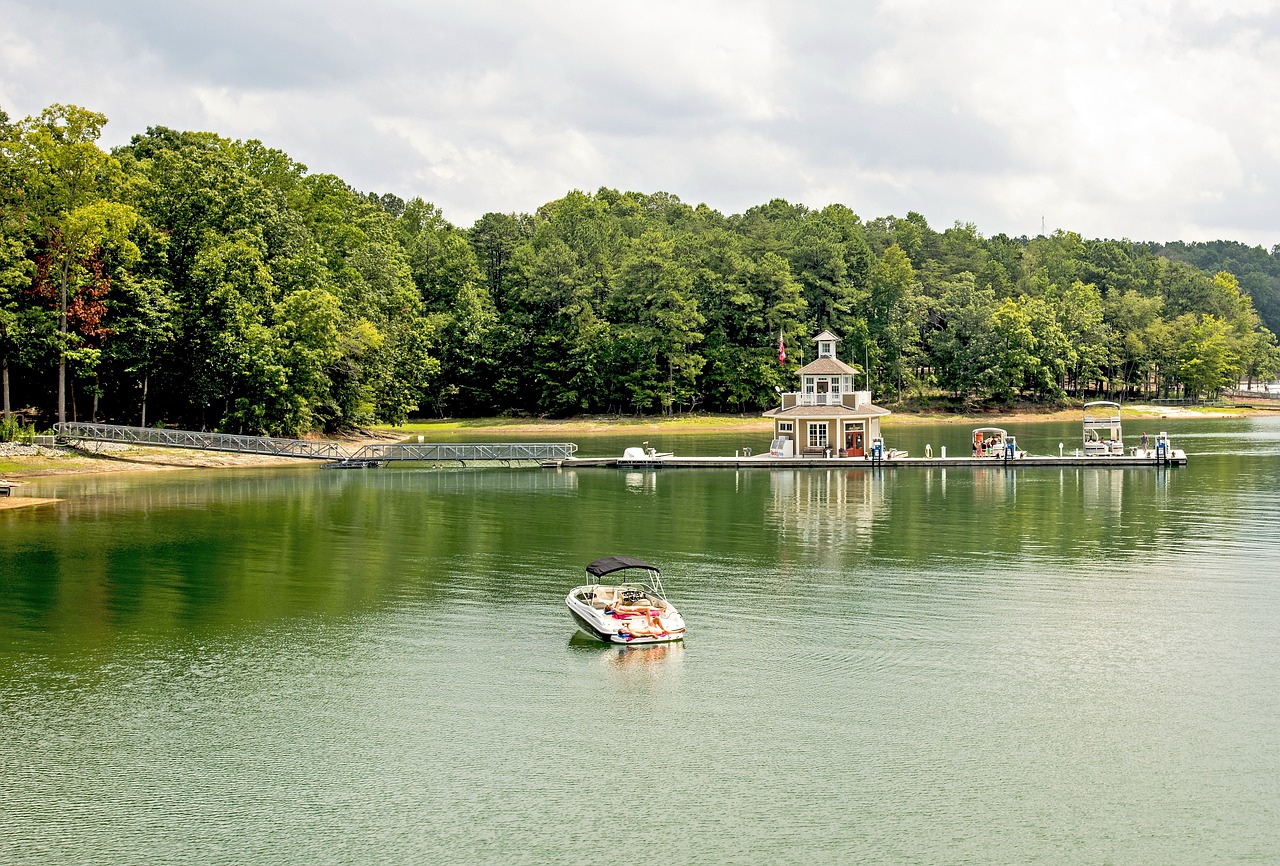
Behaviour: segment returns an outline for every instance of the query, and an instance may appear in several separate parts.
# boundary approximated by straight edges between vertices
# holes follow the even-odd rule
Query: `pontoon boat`
[[[982,458],[1019,459],[1026,457],[1026,452],[1018,449],[1015,437],[1009,435],[1006,430],[996,427],[981,427],[973,430],[971,435],[972,449],[972,456]]]
[[[573,589],[564,600],[575,622],[583,632],[599,640],[622,644],[660,643],[683,640],[686,624],[677,609],[666,599],[658,568],[636,558],[625,556],[611,556],[594,561],[585,567],[590,582]],[[598,581],[612,574],[631,571],[638,579],[612,584],[603,584]]]
[[[1083,405],[1083,455],[1088,456],[1124,456],[1124,449],[1121,421],[1121,407],[1119,403],[1108,401],[1094,401]]]

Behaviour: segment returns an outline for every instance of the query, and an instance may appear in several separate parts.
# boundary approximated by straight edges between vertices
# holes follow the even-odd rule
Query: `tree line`
[[[1280,315],[1278,249],[1085,239],[1069,230],[1035,238],[981,235],[972,223],[936,231],[917,213],[864,220],[842,204],[815,210],[779,199],[729,216],[665,193],[574,191],[529,213],[487,213],[467,229],[454,226],[428,201],[360,192],[333,175],[317,173],[264,143],[154,127],[107,153],[97,145],[106,117],[76,106],[55,105],[19,121],[0,111],[0,350],[4,411],[32,406],[43,420],[82,419],[288,435],[404,421],[412,415],[754,412],[776,404],[776,389],[795,389],[795,372],[818,329],[830,329],[879,402],[893,404],[938,394],[968,404],[1053,403],[1078,395],[1207,397],[1245,377],[1272,378],[1280,367],[1275,338],[1257,310]],[[777,361],[779,338],[789,349],[785,366]]]

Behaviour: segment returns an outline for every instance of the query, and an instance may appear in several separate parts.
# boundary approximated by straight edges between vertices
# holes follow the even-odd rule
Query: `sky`
[[[1022,0],[644,0],[360,0],[0,0],[0,106],[15,120],[55,103],[76,104],[108,115],[104,148],[157,125],[264,141],[318,172],[334,174],[361,191],[422,197],[463,228],[488,211],[528,213],[574,189],[662,192],[733,215],[778,197],[816,209],[840,202],[865,219],[918,211],[937,229],[972,222],[981,234],[1033,235],[1062,228],[1090,237],[1151,241],[1228,239],[1269,248],[1280,243],[1280,4],[1270,0]]]

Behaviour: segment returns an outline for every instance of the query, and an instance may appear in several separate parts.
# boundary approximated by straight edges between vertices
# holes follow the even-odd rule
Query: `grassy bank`
[[[473,430],[489,433],[497,432],[542,437],[561,437],[574,434],[634,433],[693,434],[746,431],[769,431],[770,421],[757,415],[726,415],[696,414],[667,417],[598,416],[555,420],[502,418],[415,420],[400,427],[377,427],[374,431],[385,436],[412,436],[446,432],[452,434]],[[1080,407],[1049,410],[1021,410],[964,414],[937,412],[896,413],[882,419],[885,427],[948,423],[959,425],[981,426],[1006,422],[1026,423],[1079,421],[1083,416]],[[1206,407],[1172,407],[1135,404],[1122,409],[1124,420],[1138,420],[1168,418],[1215,418],[1277,415],[1276,410]]]

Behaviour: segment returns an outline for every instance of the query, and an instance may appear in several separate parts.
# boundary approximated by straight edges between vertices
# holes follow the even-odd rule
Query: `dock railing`
[[[577,445],[572,443],[391,443],[368,444],[351,453],[339,443],[326,440],[304,440],[116,425],[70,422],[55,425],[55,432],[61,439],[125,443],[129,444],[244,453],[343,462],[367,461],[466,462],[536,462],[567,459],[577,451]]]
[[[574,443],[459,443],[435,444],[393,443],[365,445],[350,456],[352,460],[439,462],[468,462],[487,461],[498,462],[562,460],[571,457],[578,449]]]
[[[59,438],[220,451],[325,460],[340,460],[350,455],[339,443],[323,440],[304,440],[159,428],[148,428],[76,422],[66,422],[55,425],[55,433]]]

